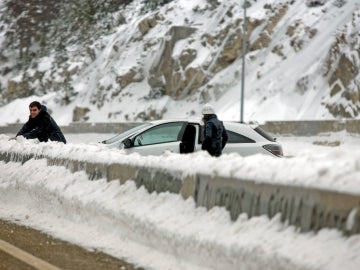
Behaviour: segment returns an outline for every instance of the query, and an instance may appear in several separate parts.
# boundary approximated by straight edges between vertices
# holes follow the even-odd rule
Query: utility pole
[[[246,34],[246,11],[246,7],[247,3],[246,0],[244,0],[243,8],[244,12],[243,30],[242,49],[242,75],[241,94],[240,114],[240,122],[243,123],[244,119],[243,115],[244,113],[244,100],[245,76],[245,58],[247,50],[246,45],[247,47]]]

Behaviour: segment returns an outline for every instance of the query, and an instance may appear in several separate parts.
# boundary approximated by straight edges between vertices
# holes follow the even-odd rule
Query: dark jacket
[[[219,156],[222,154],[222,150],[225,146],[227,142],[228,138],[228,136],[224,126],[222,122],[218,120],[217,116],[215,114],[211,114],[205,123],[204,136],[204,140],[202,144],[202,149],[208,151],[210,155],[215,156]]]
[[[22,135],[27,139],[33,139],[37,138],[41,142],[46,142],[50,139],[52,141],[57,141],[61,142],[66,143],[66,140],[61,130],[53,118],[49,114],[48,112],[41,110],[38,115],[34,118],[29,117],[29,119],[19,131],[16,136]]]

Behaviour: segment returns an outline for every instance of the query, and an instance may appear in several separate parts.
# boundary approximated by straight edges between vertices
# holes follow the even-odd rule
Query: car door
[[[132,139],[133,143],[132,147],[125,149],[129,153],[136,152],[143,155],[160,155],[167,151],[176,153],[180,153],[181,134],[186,124],[185,122],[170,122],[157,125],[149,129],[138,134]]]
[[[201,149],[201,144],[199,148],[200,140],[199,135],[200,125],[196,123],[188,123],[185,128],[183,133],[182,136],[180,147],[180,153],[184,153],[184,154],[188,153],[192,153]]]

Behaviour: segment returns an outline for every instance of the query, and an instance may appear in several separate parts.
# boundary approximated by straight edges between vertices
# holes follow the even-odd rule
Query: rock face
[[[83,122],[88,120],[88,117],[86,115],[90,110],[89,108],[85,107],[80,107],[76,106],[73,111],[73,117],[72,122]]]
[[[247,63],[260,66],[252,71],[255,78],[260,81],[266,71],[263,63],[274,61],[280,65],[290,58],[301,54],[317,36],[321,30],[305,19],[293,18],[295,5],[307,6],[307,14],[316,13],[319,18],[328,12],[330,5],[325,1],[307,1],[301,4],[294,1],[266,1],[260,6],[259,1],[251,0],[247,1],[250,9],[255,4],[258,10],[246,18],[247,31],[245,36],[243,28],[243,7],[235,1],[223,3],[208,0],[204,5],[198,5],[186,11],[185,19],[177,20],[175,15],[178,11],[174,1],[147,1],[87,0],[88,5],[85,9],[79,0],[73,1],[67,0],[59,2],[54,0],[22,1],[9,0],[0,10],[1,25],[0,32],[6,38],[1,46],[0,61],[0,74],[4,75],[0,83],[1,105],[17,98],[33,95],[41,96],[56,91],[61,98],[56,101],[63,105],[74,105],[74,121],[87,121],[87,110],[77,107],[72,103],[79,94],[97,109],[101,109],[108,103],[116,101],[120,104],[141,90],[142,100],[155,101],[165,97],[175,100],[194,99],[197,103],[220,99],[230,85],[240,81],[240,71],[233,72],[233,82],[221,85],[212,82],[213,78],[239,63],[246,39]],[[293,85],[289,86],[296,94],[304,95],[312,88],[311,81],[324,79],[322,105],[335,117],[357,117],[360,113],[360,68],[359,7],[348,21],[332,37],[333,43],[325,58],[313,59],[322,65],[321,72],[310,74],[306,71],[292,79]],[[128,120],[161,118],[167,110],[152,105],[124,117]],[[209,26],[201,20],[196,21],[198,17],[211,18],[215,25]],[[347,2],[338,0],[333,3],[339,10]],[[137,6],[138,14],[129,14],[131,5]],[[109,117],[122,114],[120,110],[109,113]],[[264,58],[264,62],[256,62],[260,57]],[[259,89],[249,89],[261,93]]]
[[[196,52],[187,50],[183,51],[180,57],[176,59],[173,58],[174,48],[176,42],[187,38],[197,30],[195,28],[179,26],[173,26],[166,35],[166,37],[163,42],[161,50],[159,52],[159,61],[154,63],[151,68],[148,83],[152,88],[163,89],[164,94],[177,98],[178,98],[184,95],[185,87],[189,85],[190,80],[194,78],[195,83],[186,90],[188,92],[202,84],[204,78],[196,74],[198,70],[191,69],[187,69],[187,67],[196,56]],[[190,75],[196,75],[194,77]]]
[[[8,99],[12,99],[28,96],[30,91],[29,90],[29,85],[27,81],[25,81],[27,80],[18,82],[16,81],[11,80],[9,81],[8,82],[7,90],[4,94],[4,98]]]
[[[358,116],[360,112],[360,39],[358,26],[360,22],[360,12],[359,10],[353,13],[353,17],[350,24],[346,25],[345,29],[337,34],[336,39],[332,46],[328,55],[323,74],[328,79],[328,83],[330,88],[329,94],[331,98],[330,101],[325,104],[328,109],[334,116],[338,116],[350,118]]]

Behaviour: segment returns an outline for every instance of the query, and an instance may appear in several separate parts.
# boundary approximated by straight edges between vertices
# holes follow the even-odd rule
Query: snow
[[[219,54],[226,39],[216,47],[207,47],[202,44],[205,35],[214,35],[243,17],[242,1],[232,0],[224,1],[214,10],[207,8],[210,2],[203,0],[192,1],[186,0],[175,0],[162,7],[158,12],[164,19],[158,21],[156,27],[140,38],[138,23],[143,19],[154,16],[155,12],[143,14],[140,10],[142,0],[134,0],[122,13],[128,24],[117,26],[111,34],[102,37],[89,47],[95,51],[96,59],[84,56],[76,46],[67,48],[69,62],[67,62],[68,71],[77,66],[79,70],[73,77],[72,86],[77,96],[67,106],[59,104],[59,95],[49,94],[30,97],[45,103],[52,110],[53,116],[60,125],[68,125],[72,120],[73,109],[77,106],[88,107],[91,111],[87,114],[90,122],[99,122],[140,121],[142,112],[149,113],[152,109],[162,113],[162,118],[181,118],[200,113],[202,104],[209,101],[203,98],[208,95],[223,120],[240,120],[240,98],[242,58],[238,57],[234,63],[221,72],[214,74],[208,84],[199,88],[193,96],[178,100],[167,96],[149,99],[150,87],[147,82],[150,69],[160,58],[164,39],[171,26],[183,25],[199,29],[189,39],[179,40],[175,45],[173,56],[179,55],[185,48],[194,49],[197,57],[188,65],[194,67],[208,65],[207,74],[211,74],[215,60],[209,56]],[[353,44],[357,44],[357,36],[351,37],[351,33],[357,33],[358,24],[359,0],[348,1],[341,7],[334,6],[334,1],[328,1],[321,7],[308,7],[304,1],[273,0],[251,1],[252,5],[247,11],[248,18],[268,21],[274,14],[264,6],[280,7],[286,4],[289,9],[285,16],[273,30],[271,42],[268,47],[247,53],[246,59],[244,120],[248,122],[252,121],[333,119],[333,115],[326,109],[324,104],[343,103],[346,107],[348,103],[340,94],[330,97],[327,79],[322,75],[329,49],[334,42],[338,32],[342,31]],[[131,84],[124,88],[117,85],[116,77],[135,67],[139,70],[143,69],[144,81]],[[60,71],[54,68],[54,55],[44,57],[39,63],[37,71],[47,71],[44,80],[56,78],[61,83]],[[21,118],[16,114],[5,114],[19,107],[18,99],[0,108],[1,119],[0,125],[26,120],[24,113]],[[302,42],[303,49],[296,51],[290,44],[291,38]],[[289,25],[299,24],[293,37],[286,35]],[[282,46],[284,58],[271,52],[275,46]],[[1,78],[2,85],[7,85],[6,80],[21,81],[21,75],[11,78]],[[309,38],[306,28],[318,31],[313,38]],[[263,29],[257,29],[252,36],[252,41],[256,40]],[[344,55],[354,54],[355,50],[342,48]],[[305,85],[299,91],[297,83],[300,79],[304,79]],[[23,98],[23,106],[27,107],[30,98]],[[34,82],[31,87],[36,89],[41,87]],[[112,86],[117,89],[100,91]],[[111,15],[120,17],[120,12]],[[115,44],[119,51],[114,51]],[[226,15],[229,10],[232,16]],[[35,73],[35,69],[28,73]],[[53,66],[50,71],[51,62]]]
[[[360,266],[360,235],[346,237],[336,230],[324,229],[316,233],[299,233],[296,228],[280,222],[278,215],[271,219],[264,216],[249,218],[244,214],[235,221],[231,221],[228,213],[222,208],[216,207],[208,211],[200,207],[196,208],[193,199],[183,200],[179,195],[167,193],[149,194],[144,188],[136,189],[132,180],[121,186],[118,181],[107,182],[103,179],[90,181],[84,172],[71,173],[63,167],[47,166],[45,160],[31,160],[23,164],[0,162],[0,218],[32,227],[91,250],[100,250],[148,269],[165,270],[275,269],[358,270]],[[115,134],[65,134],[69,144],[41,143],[31,140],[8,141],[10,134],[0,134],[0,150],[41,154],[50,156],[110,163],[117,162],[181,171],[184,175],[196,172],[238,177],[257,181],[319,188],[360,195],[360,136],[341,132],[309,137],[280,136],[278,140],[282,145],[286,157],[281,159],[258,155],[243,157],[234,154],[213,158],[204,153],[185,155],[165,154],[158,157],[143,157],[135,154],[127,155],[116,149],[108,150],[96,143]],[[301,20],[305,23],[298,31],[307,26],[319,29],[317,36],[297,55],[283,37],[288,25],[278,25],[271,45],[282,44],[287,57],[284,61],[274,54],[270,57],[268,50],[247,54],[246,62],[245,121],[265,122],[270,120],[325,119],[333,118],[319,103],[328,101],[324,98],[327,89],[324,80],[314,75],[321,73],[322,62],[337,31],[343,27],[360,3],[356,1],[348,1],[340,10],[329,1],[320,8],[309,9],[303,1],[292,1],[291,10],[284,21]],[[66,107],[58,103],[59,94],[51,93],[18,99],[0,107],[0,125],[27,121],[29,103],[35,99],[46,105],[59,125],[68,125],[72,120],[74,106],[91,108],[89,122],[117,122],[134,119],[137,114],[149,108],[159,112],[166,108],[164,118],[176,118],[200,115],[201,103],[196,97],[175,101],[168,97],[146,101],[149,89],[146,80],[123,89],[121,100],[114,98],[100,108],[89,99],[102,86],[105,90],[113,79],[141,61],[146,72],[159,57],[157,45],[144,56],[141,43],[121,48],[134,38],[140,18],[132,15],[138,14],[138,0],[124,13],[130,23],[121,26],[111,35],[103,38],[92,46],[98,58],[88,66],[86,60],[71,56],[71,68],[86,66],[72,84],[78,96]],[[223,15],[232,5],[233,21],[242,17],[241,1],[221,1],[222,8],[211,14],[201,11],[208,1],[173,0],[166,8],[165,19],[155,31],[151,31],[144,37],[145,41],[164,38],[170,21],[182,26],[188,20],[189,26],[204,27],[199,36],[210,30],[220,32]],[[231,67],[217,74],[209,82],[213,87],[210,96],[221,120],[239,120],[241,59],[237,59]],[[214,52],[207,48],[201,49],[200,38],[195,36],[192,44],[181,41],[175,45],[174,54],[180,54],[181,46],[198,50],[197,57],[192,64],[196,66]],[[281,4],[289,1],[255,1],[247,14],[253,18],[264,19],[270,15],[263,9],[264,3]],[[302,77],[308,80],[306,91],[295,90],[294,79]],[[55,57],[49,55],[39,63],[39,70],[47,71]],[[349,216],[347,226],[351,227],[357,213],[355,209]],[[119,46],[121,53],[113,53],[113,45]],[[10,79],[21,81],[20,75]],[[75,53],[77,47],[66,49]],[[62,80],[56,72],[53,77]],[[2,76],[1,85],[7,84]],[[355,21],[353,27],[360,27]]]
[[[360,235],[345,237],[338,230],[324,229],[316,233],[299,233],[296,228],[280,222],[278,215],[271,219],[264,216],[249,218],[244,213],[234,222],[223,208],[216,207],[208,211],[201,207],[196,208],[193,199],[183,200],[179,195],[167,193],[149,193],[143,188],[137,189],[131,180],[122,185],[117,181],[107,182],[103,179],[90,182],[84,172],[71,173],[63,167],[47,166],[46,160],[31,160],[23,164],[0,162],[0,218],[32,227],[92,250],[100,250],[148,269],[190,269],[194,270],[223,269],[296,269],[357,270],[360,264]],[[168,153],[158,157],[143,157],[135,154],[127,155],[118,150],[104,150],[102,146],[93,143],[109,137],[114,134],[67,134],[68,144],[54,143],[38,143],[33,140],[8,141],[8,135],[0,135],[0,146],[2,151],[29,152],[53,156],[111,163],[120,160],[125,163],[166,168],[190,173],[190,168],[197,168],[195,171],[238,176],[259,181],[281,182],[286,184],[309,186],[335,190],[360,195],[360,156],[359,152],[360,138],[356,135],[340,132],[310,137],[279,137],[279,142],[283,145],[287,158],[270,158],[258,155],[243,158],[234,154],[213,158],[204,153],[181,155]],[[354,221],[349,217],[348,226]]]

